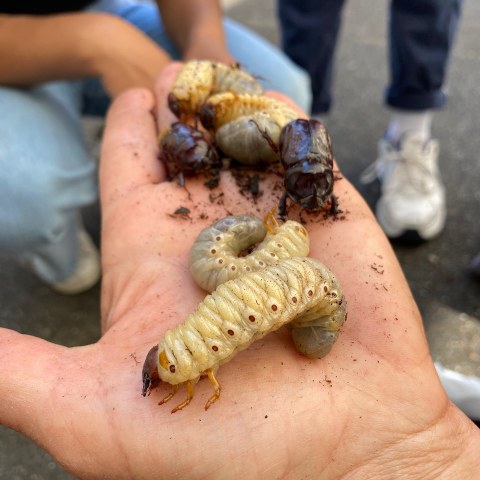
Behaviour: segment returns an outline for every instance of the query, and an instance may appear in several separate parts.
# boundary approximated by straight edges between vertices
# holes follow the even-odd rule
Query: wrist
[[[428,428],[412,434],[406,434],[404,439],[383,450],[379,455],[375,463],[379,468],[371,478],[408,478],[412,480],[450,480],[454,478],[462,478],[462,480],[474,480],[479,478],[480,472],[480,430],[456,407],[450,403],[441,419]]]
[[[201,45],[197,44],[185,50],[182,60],[186,61],[193,60],[207,60],[215,62],[220,62],[228,65],[236,62],[235,58],[229,53],[226,49],[218,48],[214,45]]]
[[[124,33],[122,31],[125,27],[125,22],[115,16],[105,13],[93,13],[91,14],[86,14],[85,20],[88,21],[88,29],[82,29],[81,48],[81,57],[85,63],[87,72],[91,76],[102,77],[105,71],[115,57],[117,39],[121,38],[123,40]]]

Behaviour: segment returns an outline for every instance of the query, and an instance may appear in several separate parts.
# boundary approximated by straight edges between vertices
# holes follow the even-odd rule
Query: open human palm
[[[205,379],[196,385],[192,404],[172,415],[170,411],[187,396],[183,387],[169,403],[159,406],[158,402],[171,391],[165,383],[146,397],[141,396],[141,371],[145,356],[167,329],[179,325],[206,295],[194,283],[188,271],[188,251],[200,230],[227,214],[253,213],[263,217],[277,202],[278,194],[273,192],[274,175],[261,181],[262,196],[255,202],[241,194],[230,174],[224,173],[218,188],[210,192],[200,180],[187,180],[187,190],[167,180],[158,158],[157,131],[173,120],[166,108],[165,98],[178,66],[166,68],[157,85],[157,102],[147,90],[131,90],[117,99],[109,112],[101,160],[102,246],[102,338],[94,345],[70,349],[5,330],[0,330],[0,422],[31,437],[75,475],[87,479],[213,478],[388,478],[396,465],[413,479],[418,463],[405,460],[414,452],[421,455],[424,442],[447,423],[458,422],[462,414],[448,401],[435,373],[422,328],[421,319],[397,261],[369,209],[345,178],[336,182],[335,190],[346,218],[333,221],[305,215],[311,239],[311,256],[323,261],[340,279],[348,304],[348,319],[331,353],[321,360],[310,360],[297,353],[285,328],[269,335],[219,368],[217,378],[223,390],[220,397],[207,412],[203,407],[213,390]],[[182,206],[190,213],[174,213]]]

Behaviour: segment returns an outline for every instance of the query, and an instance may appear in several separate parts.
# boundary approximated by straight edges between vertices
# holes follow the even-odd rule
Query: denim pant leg
[[[310,86],[310,80],[307,72],[290,60],[281,50],[250,30],[233,20],[227,18],[223,21],[229,50],[242,66],[254,75],[258,77],[264,88],[278,91],[288,96],[304,111],[308,114],[311,112],[312,98]]]
[[[0,249],[6,252],[20,255],[30,263],[38,276],[48,283],[62,280],[72,273],[76,265],[78,220],[80,208],[96,200],[96,164],[89,155],[84,144],[78,113],[78,86],[73,82],[57,82],[29,89],[0,88],[0,206]]]
[[[442,107],[447,99],[445,93],[442,89],[445,80],[449,57],[453,46],[461,12],[462,0],[393,0],[391,4],[390,21],[390,66],[391,76],[390,85],[386,92],[386,103],[393,107],[406,110],[423,110]]]
[[[224,18],[224,26],[228,47],[233,56],[245,68],[258,77],[266,88],[276,90],[288,96],[309,114],[311,99],[309,76],[276,47],[252,31],[230,19]],[[179,59],[180,55],[168,37],[164,29],[156,6],[153,2],[129,0],[100,0],[92,6],[91,10],[102,11],[118,15],[134,25],[148,35],[174,58]],[[92,114],[104,112],[108,103],[98,81],[90,80],[86,86],[86,112]]]
[[[341,17],[344,0],[278,0],[277,5],[281,31],[281,38],[282,48],[293,61],[307,71],[310,77],[313,96],[311,113],[316,114],[326,112],[331,108],[332,100],[332,82],[334,59],[334,54],[341,22]]]

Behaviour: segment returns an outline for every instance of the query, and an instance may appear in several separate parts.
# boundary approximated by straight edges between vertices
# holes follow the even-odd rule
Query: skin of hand
[[[145,34],[122,19],[105,13],[94,13],[81,12],[70,14],[62,14],[47,16],[0,15],[0,84],[23,87],[50,81],[98,76],[109,94],[113,97],[132,87],[144,87],[153,91],[155,80],[162,68],[171,61],[170,56]],[[31,45],[35,45],[34,52]]]
[[[191,405],[173,415],[169,411],[186,397],[184,386],[166,406],[157,404],[171,389],[163,384],[146,397],[141,397],[141,369],[146,354],[167,329],[180,324],[205,296],[189,276],[187,254],[198,232],[216,219],[231,213],[265,214],[277,203],[279,193],[269,192],[275,179],[268,177],[260,183],[265,193],[255,205],[241,194],[228,172],[223,174],[219,189],[211,193],[200,179],[186,179],[189,193],[174,182],[165,182],[165,170],[158,160],[157,131],[175,120],[166,108],[166,95],[178,69],[178,63],[165,68],[157,83],[156,98],[147,90],[134,89],[117,98],[109,111],[101,159],[102,249],[102,338],[94,345],[68,348],[1,328],[0,333],[0,422],[32,438],[77,477],[87,479],[218,479],[256,478],[407,479],[479,478],[479,430],[448,400],[436,374],[425,339],[421,318],[392,249],[364,201],[344,177],[334,185],[346,219],[334,221],[315,220],[306,224],[311,236],[311,255],[323,261],[340,278],[348,304],[348,318],[332,351],[323,360],[310,360],[297,353],[285,328],[269,335],[221,366],[216,376],[223,389],[220,398],[206,412],[203,405],[213,392],[207,380],[198,382]],[[181,205],[192,210],[187,218],[172,214]],[[211,201],[208,195],[222,193],[221,201]]]

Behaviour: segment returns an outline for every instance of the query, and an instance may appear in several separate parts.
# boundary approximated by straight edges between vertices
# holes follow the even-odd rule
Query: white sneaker
[[[376,205],[376,215],[378,221],[387,235],[392,239],[401,239],[411,241],[423,241],[432,239],[442,231],[445,225],[446,217],[446,207],[445,190],[441,180],[438,168],[438,156],[439,146],[436,140],[423,141],[417,134],[405,135],[398,149],[385,139],[380,140],[378,148],[379,154],[377,160],[362,173],[360,180],[364,183],[368,183],[378,178],[382,184],[382,194]]]
[[[101,275],[100,255],[97,249],[89,235],[82,227],[78,233],[78,257],[76,269],[68,278],[60,282],[49,284],[57,292],[67,295],[72,295],[81,293],[90,289],[97,283]]]
[[[469,267],[472,274],[476,276],[480,279],[480,253],[478,253],[471,261]]]

